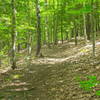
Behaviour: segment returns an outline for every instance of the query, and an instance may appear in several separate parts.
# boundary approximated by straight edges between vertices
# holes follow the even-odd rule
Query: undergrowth
[[[96,79],[98,78],[95,76],[88,76],[84,78],[86,79],[83,80],[79,77],[77,77],[77,80],[79,84],[79,87],[85,91],[91,91],[97,86],[100,84],[100,81]],[[96,90],[95,93],[95,95],[100,96],[100,90]]]

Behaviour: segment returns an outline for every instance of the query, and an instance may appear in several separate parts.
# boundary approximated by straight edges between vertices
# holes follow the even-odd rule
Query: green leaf
[[[100,96],[100,90],[98,90],[97,92],[96,90],[96,95],[99,96]]]

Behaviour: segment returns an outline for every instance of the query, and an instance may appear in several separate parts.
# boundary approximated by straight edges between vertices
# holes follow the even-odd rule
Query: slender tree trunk
[[[45,29],[45,25],[42,25],[43,33],[43,43],[45,46],[46,42],[46,34]]]
[[[18,42],[17,49],[18,47],[18,52],[20,52],[21,48],[21,44],[19,43]]]
[[[100,31],[99,30],[99,23],[100,25],[99,17],[99,13],[94,14],[96,15],[96,32]],[[100,3],[99,5],[99,0],[96,0],[96,5],[95,3],[96,9],[94,10],[98,11],[100,8],[99,7]]]
[[[91,16],[90,15],[92,14],[88,13],[86,19],[87,20],[86,24],[87,22],[86,27],[87,39],[88,40],[92,39],[91,38],[90,33],[91,35]]]
[[[57,45],[58,41],[57,40],[57,34],[56,27],[57,29],[57,25],[56,21],[57,23],[57,18],[55,14],[55,11],[54,13],[53,17],[54,15],[53,20],[53,37],[54,45]]]
[[[2,66],[2,62],[0,57],[0,68]]]
[[[85,45],[87,43],[87,39],[86,26],[86,18],[85,13],[83,13],[83,17],[84,25],[84,35]],[[84,2],[83,7],[85,7],[85,3]]]
[[[29,43],[28,48],[28,55],[31,56],[32,50],[32,39],[31,30],[29,33],[29,41],[28,45]]]
[[[50,21],[48,21],[48,46],[50,49],[51,37],[51,32],[50,25]],[[48,19],[50,19],[50,16],[48,16]]]
[[[95,9],[94,4],[94,0],[92,0],[91,4],[93,11],[92,9],[91,16],[91,24],[92,36],[93,48],[93,57],[95,57],[95,46],[96,34],[95,24],[94,11],[94,7]]]
[[[57,16],[55,11],[54,11],[53,16],[53,39],[54,45],[57,45],[58,44],[57,31],[57,23],[58,25],[57,20]],[[53,0],[53,9],[55,10],[55,0]]]
[[[57,45],[58,44],[58,40],[57,31],[57,27],[58,23],[57,20],[58,22],[57,18],[57,14],[55,17],[55,24],[54,28],[55,26],[54,31],[55,29],[54,34],[54,41],[55,39],[54,44]]]
[[[28,55],[31,56],[32,50],[32,30],[30,28],[28,31]],[[30,1],[28,1],[28,5],[29,7],[27,12],[28,14],[29,22],[29,26],[31,26],[31,12],[30,5]]]
[[[36,56],[41,56],[41,32],[40,19],[40,9],[39,0],[36,0],[36,9],[37,21],[37,45]]]
[[[17,34],[16,27],[16,11],[15,4],[16,0],[12,0],[11,2],[12,6],[12,69],[15,69],[17,67],[16,64],[16,38]]]
[[[50,41],[50,37],[49,28],[49,20],[48,22],[49,18],[49,15],[46,15],[45,20],[45,32],[47,36],[46,35],[47,39],[47,44],[49,48]],[[45,9],[48,10],[48,4],[49,4],[48,0],[45,0]]]
[[[75,41],[75,46],[77,46],[78,40],[77,41],[78,32],[77,27],[75,22],[74,26],[75,25],[74,29],[74,33]]]
[[[63,20],[61,16],[61,39],[63,45]]]

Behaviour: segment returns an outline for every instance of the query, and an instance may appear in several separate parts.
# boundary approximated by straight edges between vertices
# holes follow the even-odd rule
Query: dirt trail
[[[60,58],[56,58],[52,57],[54,58],[49,57],[41,58],[34,60],[32,60],[32,63],[35,64],[53,64],[60,63],[68,61],[72,59],[75,59],[83,55],[87,55],[92,52],[92,44],[87,44],[86,46],[79,48],[75,48],[77,47],[73,48],[73,50],[70,49],[66,52],[69,53],[70,52],[71,53],[70,56],[68,56],[64,58],[64,57]],[[100,42],[97,42],[96,45],[96,47],[100,46]],[[68,55],[67,53],[66,55]]]
[[[100,76],[100,74],[98,70],[100,69],[100,66],[98,65],[95,66],[95,67],[91,65],[93,59],[92,59],[90,55],[92,51],[92,45],[90,44],[88,45],[83,47],[79,47],[72,49],[72,47],[68,49],[64,49],[64,51],[68,51],[66,53],[70,52],[69,54],[64,54],[64,57],[63,56],[59,58],[60,57],[52,58],[43,58],[32,60],[32,61],[25,64],[21,64],[18,69],[14,71],[10,70],[7,72],[0,75],[1,79],[0,77],[0,100],[99,100],[99,97],[96,97],[94,93],[95,92],[88,92],[88,93],[79,88],[79,85],[76,79],[78,76],[83,77],[87,75],[93,75]],[[96,45],[96,49],[98,48],[97,54],[98,54],[95,60],[96,61],[98,62],[98,60],[100,57],[100,45],[99,41]],[[55,55],[60,55],[57,51]],[[65,57],[65,55],[66,55],[68,56]],[[60,54],[60,49],[59,52]]]

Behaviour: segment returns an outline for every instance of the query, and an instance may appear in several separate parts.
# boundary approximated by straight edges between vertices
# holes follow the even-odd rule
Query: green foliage
[[[4,52],[2,51],[0,51],[0,59],[4,56]]]
[[[74,34],[75,33],[71,31],[75,28],[75,24],[73,23],[76,23],[76,26],[79,27],[81,26],[81,28],[76,30],[83,31],[83,14],[86,14],[86,16],[90,13],[93,9],[92,10],[91,0],[47,0],[47,2],[46,4],[46,0],[39,0],[40,11],[41,21],[41,33],[42,37],[41,41],[43,44],[45,40],[47,42],[45,43],[52,42],[50,41],[54,42],[55,34],[56,34],[58,40],[62,39],[61,38],[61,34],[62,32],[63,33],[64,40],[66,37],[70,40]],[[28,42],[30,35],[29,37],[29,33],[30,31],[32,35],[31,35],[33,40],[32,41],[32,45],[37,45],[36,42],[37,37],[36,30],[37,23],[36,22],[36,4],[35,0],[17,0],[15,1],[16,11],[16,20],[17,26],[16,24],[17,34],[16,46],[19,44],[28,43],[29,41]],[[11,20],[12,12],[11,1],[9,0],[1,0],[0,3],[0,10],[1,8],[0,15],[0,50],[6,51],[6,52],[10,49],[11,45],[11,39],[12,41],[11,35],[12,31]],[[100,7],[99,5],[100,1],[98,1],[94,0],[94,5],[97,7],[93,10],[96,11],[94,12],[99,14],[100,12]],[[84,33],[80,32],[80,36],[83,35],[83,34]],[[25,46],[21,45],[22,49],[24,49],[24,47]],[[62,31],[61,33],[61,25],[62,27]],[[48,39],[48,34],[46,34],[49,33],[49,37]],[[98,18],[97,22],[100,20]],[[88,22],[86,19],[86,23]],[[96,14],[94,15],[98,16]],[[46,31],[46,30],[49,31],[47,32]],[[46,21],[47,18],[47,23]],[[62,24],[61,22],[62,19]],[[99,24],[98,22],[97,24]],[[47,27],[47,29],[45,28]],[[44,34],[45,32],[45,36]]]
[[[81,81],[80,82],[80,88],[84,89],[84,90],[88,91],[92,90],[92,88],[96,86],[98,82],[96,78],[96,76],[88,76],[87,78],[89,79]]]
[[[97,92],[96,90],[96,95],[99,96],[100,96],[100,90],[98,90]]]
[[[81,80],[81,78],[79,77],[76,78],[79,83],[80,87],[81,88],[85,91],[92,91],[94,87],[96,87],[99,83],[100,85],[100,81],[98,81],[96,76],[88,76],[87,75],[86,80]],[[98,90],[94,93],[98,96],[100,96],[100,90]]]

